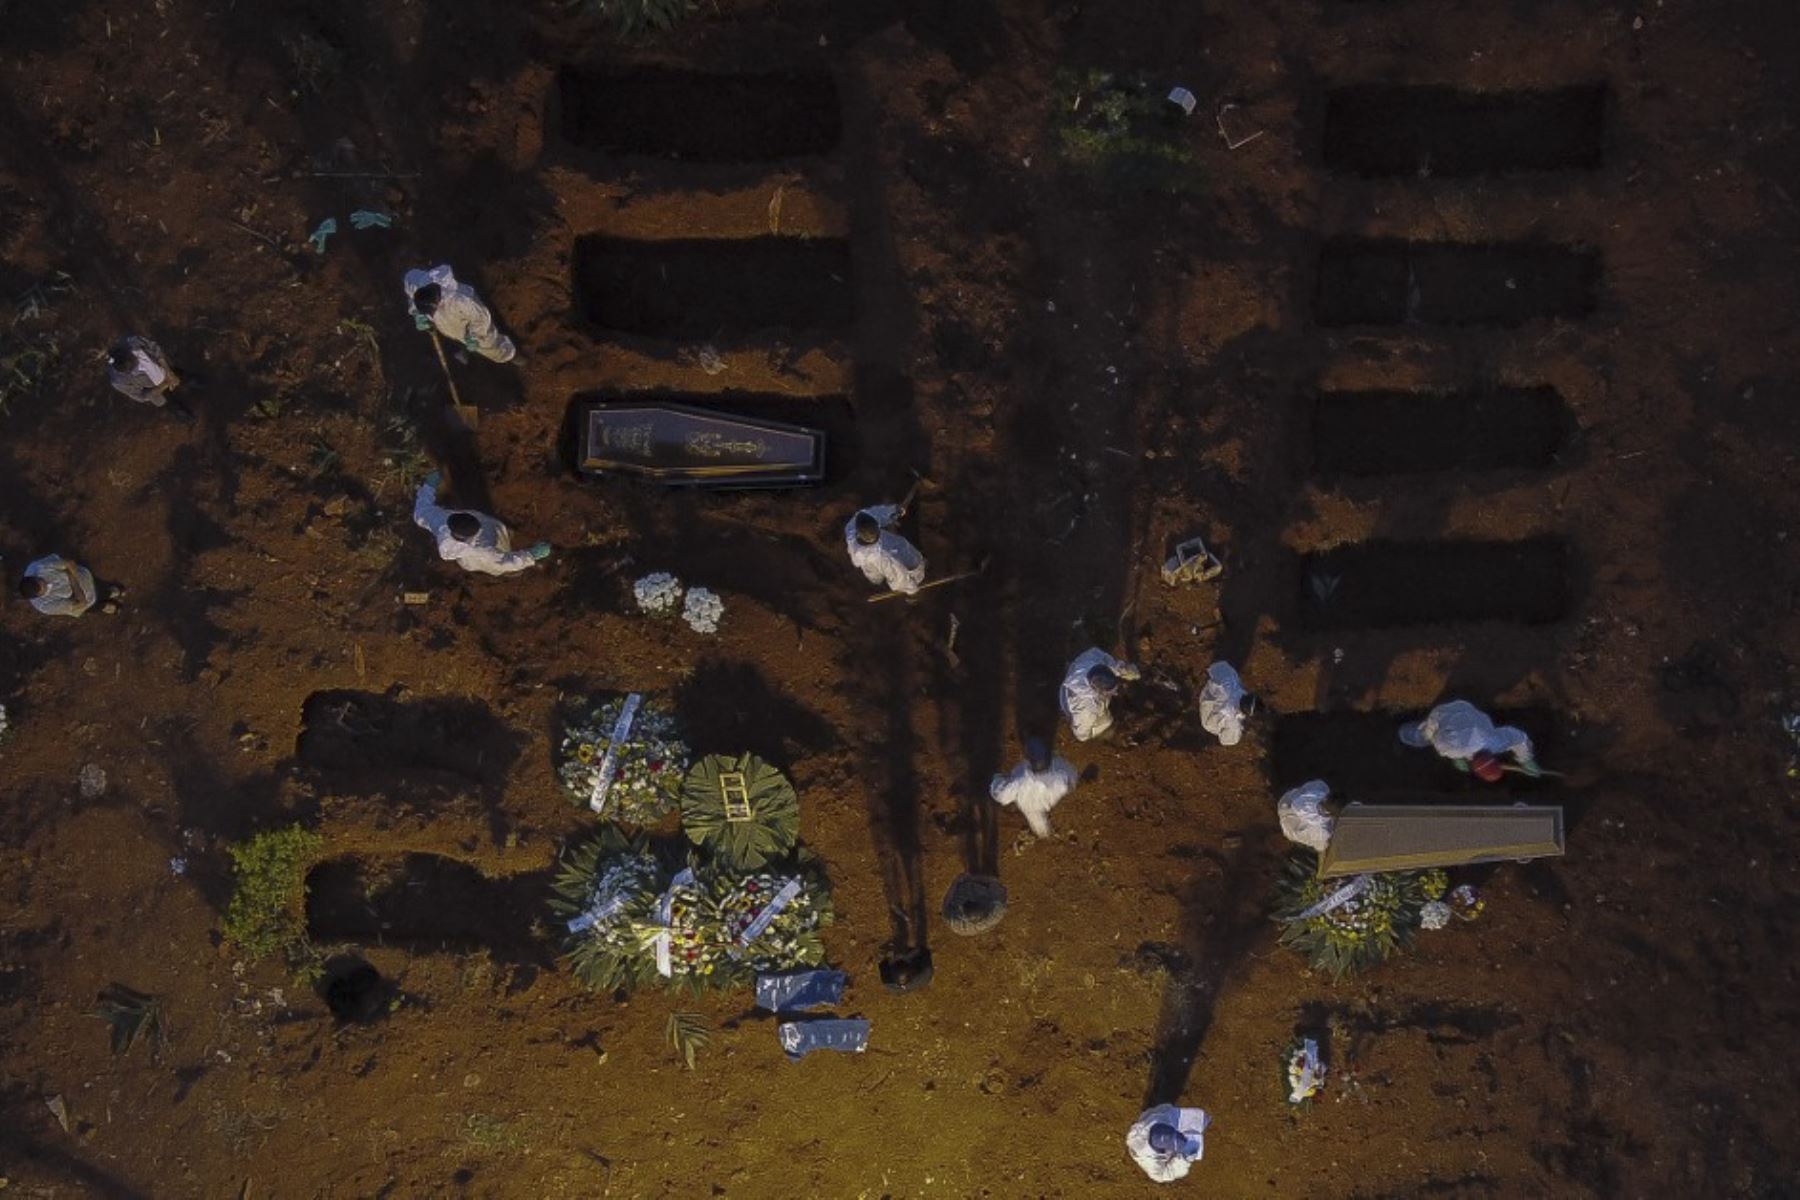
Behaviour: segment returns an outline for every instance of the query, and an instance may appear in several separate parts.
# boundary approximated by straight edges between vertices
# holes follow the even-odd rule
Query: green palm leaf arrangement
[[[754,754],[736,756],[714,755],[701,760],[689,772],[681,793],[682,827],[690,839],[712,854],[718,867],[730,871],[754,871],[794,849],[798,836],[798,800],[793,786],[781,772]]]
[[[625,835],[613,826],[605,826],[597,836],[567,852],[552,885],[551,909],[559,919],[558,931],[573,973],[584,983],[600,991],[634,987],[657,979],[654,955],[643,952],[641,929],[654,919],[658,900],[667,886],[670,874],[644,838]]]
[[[1274,919],[1284,926],[1279,940],[1304,955],[1312,968],[1328,974],[1335,980],[1370,969],[1404,949],[1420,927],[1421,912],[1428,899],[1426,872],[1385,872],[1357,878],[1367,880],[1357,894],[1325,912],[1302,916],[1352,880],[1318,878],[1318,856],[1310,850],[1297,850],[1290,856],[1277,890]]]

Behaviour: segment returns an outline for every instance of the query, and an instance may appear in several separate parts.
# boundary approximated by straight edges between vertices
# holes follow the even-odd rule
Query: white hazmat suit
[[[436,484],[428,479],[420,487],[416,496],[413,517],[415,523],[436,537],[440,558],[458,564],[468,571],[493,575],[505,575],[525,570],[536,564],[537,558],[529,551],[512,551],[508,527],[490,515],[470,510],[448,510],[436,504]],[[481,526],[475,536],[466,542],[456,538],[449,530],[449,518],[456,512],[468,512]]]
[[[1199,697],[1199,709],[1202,726],[1225,746],[1235,746],[1242,739],[1245,717],[1241,704],[1246,693],[1237,671],[1226,661],[1212,663],[1208,670],[1208,681]]]
[[[1060,756],[1052,757],[1047,768],[1041,772],[1033,770],[1028,761],[1022,761],[1008,774],[994,776],[990,784],[990,797],[1000,805],[1017,807],[1037,837],[1048,838],[1053,832],[1047,815],[1076,785],[1078,776],[1072,765]]]
[[[1404,744],[1415,747],[1431,746],[1444,759],[1465,762],[1484,752],[1496,756],[1509,753],[1520,767],[1532,768],[1535,764],[1530,737],[1520,728],[1509,726],[1496,727],[1489,716],[1468,702],[1457,700],[1436,706],[1420,721],[1402,725],[1397,736]]]
[[[457,280],[448,264],[425,270],[411,270],[406,273],[403,286],[415,319],[423,316],[411,303],[415,292],[429,284],[438,284],[441,290],[439,302],[428,319],[438,333],[455,343],[498,363],[509,362],[516,356],[516,349],[511,339],[499,332],[489,309],[481,301],[472,287]]]
[[[1151,1179],[1157,1182],[1170,1182],[1183,1178],[1189,1173],[1192,1163],[1201,1159],[1204,1151],[1203,1133],[1211,1121],[1204,1110],[1163,1104],[1144,1111],[1127,1133],[1126,1142],[1129,1154]],[[1176,1128],[1183,1140],[1183,1145],[1173,1152],[1160,1152],[1150,1145],[1150,1129],[1157,1124],[1166,1124]]]
[[[1334,818],[1322,808],[1329,795],[1328,785],[1323,780],[1312,780],[1286,792],[1278,801],[1278,817],[1283,834],[1288,840],[1323,854],[1329,845],[1334,826]]]
[[[874,505],[861,510],[858,515],[866,514],[875,521],[882,531],[874,544],[864,544],[857,537],[855,516],[845,526],[845,537],[849,557],[872,584],[884,584],[892,591],[907,595],[918,592],[925,579],[925,560],[917,547],[893,529],[902,514],[897,505]]]
[[[1140,670],[1134,665],[1120,660],[1097,648],[1091,648],[1075,658],[1070,664],[1061,686],[1059,701],[1061,711],[1069,718],[1075,738],[1079,741],[1086,741],[1101,735],[1111,728],[1110,697],[1099,692],[1086,677],[1094,667],[1107,667],[1122,680],[1134,680],[1140,677]]]

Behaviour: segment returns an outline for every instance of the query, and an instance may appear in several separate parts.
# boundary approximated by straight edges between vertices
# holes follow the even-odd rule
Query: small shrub
[[[224,936],[248,958],[255,961],[279,952],[286,956],[291,966],[303,969],[313,957],[305,935],[303,911],[306,873],[322,852],[323,838],[295,824],[285,829],[265,832],[229,850],[234,865],[235,887],[224,922]]]
[[[1167,114],[1173,109],[1163,93],[1142,81],[1092,69],[1084,74],[1064,74],[1059,81],[1059,103],[1052,127],[1061,159],[1074,172],[1116,189],[1179,193],[1196,189],[1201,182],[1197,159],[1184,122],[1172,124]]]
[[[636,36],[647,32],[668,30],[690,15],[698,7],[697,0],[572,0],[585,14],[602,16],[611,22],[620,33],[626,36]]]

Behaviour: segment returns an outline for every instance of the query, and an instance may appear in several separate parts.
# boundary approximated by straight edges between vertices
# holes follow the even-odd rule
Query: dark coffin
[[[823,432],[803,427],[676,404],[595,401],[581,410],[577,467],[583,473],[632,475],[672,485],[723,487],[770,487],[817,483],[824,475],[826,438]]]

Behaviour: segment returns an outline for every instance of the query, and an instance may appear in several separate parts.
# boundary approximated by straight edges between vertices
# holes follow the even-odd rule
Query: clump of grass
[[[463,1139],[470,1147],[486,1153],[515,1152],[523,1148],[523,1139],[513,1123],[495,1115],[482,1113],[471,1113],[466,1117],[463,1128]]]
[[[323,851],[323,838],[296,824],[288,828],[260,833],[246,842],[229,848],[234,867],[235,887],[224,922],[224,936],[248,958],[255,961],[280,952],[290,965],[305,976],[318,957],[306,939],[303,914],[306,873]]]
[[[1196,190],[1202,182],[1197,157],[1185,127],[1168,119],[1171,106],[1164,93],[1143,81],[1095,69],[1081,74],[1065,73],[1059,79],[1059,106],[1052,126],[1061,160],[1077,173],[1114,189],[1178,193]]]
[[[670,1013],[664,1034],[670,1045],[684,1062],[688,1070],[694,1070],[697,1053],[710,1042],[710,1031],[704,1015],[689,1011],[679,1011]]]
[[[697,0],[570,0],[572,6],[578,7],[584,14],[605,17],[624,36],[635,36],[648,32],[668,30],[693,13],[698,7]]]

